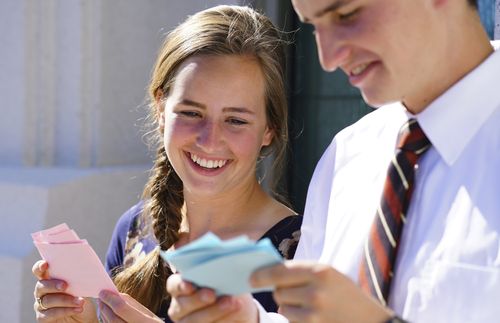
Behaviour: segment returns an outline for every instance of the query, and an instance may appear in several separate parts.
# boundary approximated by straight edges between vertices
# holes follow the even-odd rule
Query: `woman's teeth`
[[[190,154],[190,158],[193,159],[191,160],[200,166],[206,168],[218,168],[222,167],[226,164],[227,160],[208,160],[201,158],[198,156],[194,154]]]

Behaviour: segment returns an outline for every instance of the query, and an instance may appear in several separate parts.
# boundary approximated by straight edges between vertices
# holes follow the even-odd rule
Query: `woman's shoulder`
[[[108,273],[112,274],[112,272],[123,266],[125,257],[126,257],[127,242],[130,232],[134,226],[138,217],[139,217],[142,212],[143,203],[140,202],[131,207],[121,215],[115,225],[106,256],[106,268]]]
[[[143,201],[139,201],[139,202],[131,207],[121,215],[117,222],[116,227],[119,231],[125,233],[129,231],[130,229],[134,224],[142,213],[144,203]]]
[[[300,237],[300,229],[302,222],[302,215],[289,215],[278,222],[274,225],[263,235],[261,239],[265,238],[269,238],[273,244],[280,253],[285,259],[292,259],[295,253]]]
[[[128,226],[123,229],[123,233],[126,237],[124,252],[123,266],[127,267],[131,265],[151,251],[156,245],[156,243],[152,234],[150,224],[143,212],[144,208],[144,202],[140,201],[126,212],[122,216],[121,220],[128,222]]]

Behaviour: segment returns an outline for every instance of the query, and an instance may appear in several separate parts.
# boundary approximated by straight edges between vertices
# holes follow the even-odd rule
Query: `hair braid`
[[[274,133],[271,145],[263,150],[263,154],[274,153],[275,165],[281,165],[286,150],[287,126],[287,106],[283,80],[284,64],[284,40],[268,18],[247,7],[221,5],[195,14],[173,30],[167,37],[158,55],[149,86],[150,113],[148,118],[151,122],[150,141],[159,148],[152,173],[143,193],[144,209],[141,215],[156,237],[159,247],[140,260],[124,270],[115,277],[115,282],[119,290],[132,296],[152,311],[158,313],[163,301],[168,298],[165,286],[166,280],[171,273],[159,255],[160,250],[168,250],[179,238],[179,231],[182,220],[182,208],[184,204],[182,182],[172,167],[163,147],[163,138],[164,130],[160,125],[159,117],[164,107],[159,96],[167,97],[175,81],[175,76],[180,65],[190,57],[206,55],[241,55],[255,57],[259,62],[265,77],[266,114],[268,126]]]
[[[182,182],[171,166],[166,155],[165,149],[162,147],[158,149],[152,176],[144,189],[143,197],[147,201],[142,216],[152,218],[152,228],[160,248],[156,248],[145,257],[128,268],[117,274],[114,280],[119,291],[129,294],[153,312],[157,312],[163,301],[169,298],[165,288],[167,279],[171,272],[160,256],[160,250],[168,250],[178,239],[182,216],[181,210],[183,205]]]

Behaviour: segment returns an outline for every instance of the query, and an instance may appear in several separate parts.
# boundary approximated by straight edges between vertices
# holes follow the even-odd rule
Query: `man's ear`
[[[163,131],[165,126],[164,102],[164,94],[162,90],[158,89],[156,92],[155,97],[155,103],[154,101],[155,106],[156,116],[160,130]]]

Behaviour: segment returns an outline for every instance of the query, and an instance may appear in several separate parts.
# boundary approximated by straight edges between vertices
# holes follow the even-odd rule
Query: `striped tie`
[[[380,204],[370,230],[369,237],[366,241],[359,274],[359,280],[361,287],[379,300],[382,304],[386,305],[390,289],[390,285],[393,274],[393,270],[403,226],[406,221],[406,214],[413,190],[414,174],[418,159],[431,145],[429,141],[415,119],[411,119],[400,129],[399,140],[396,152],[389,167]]]

